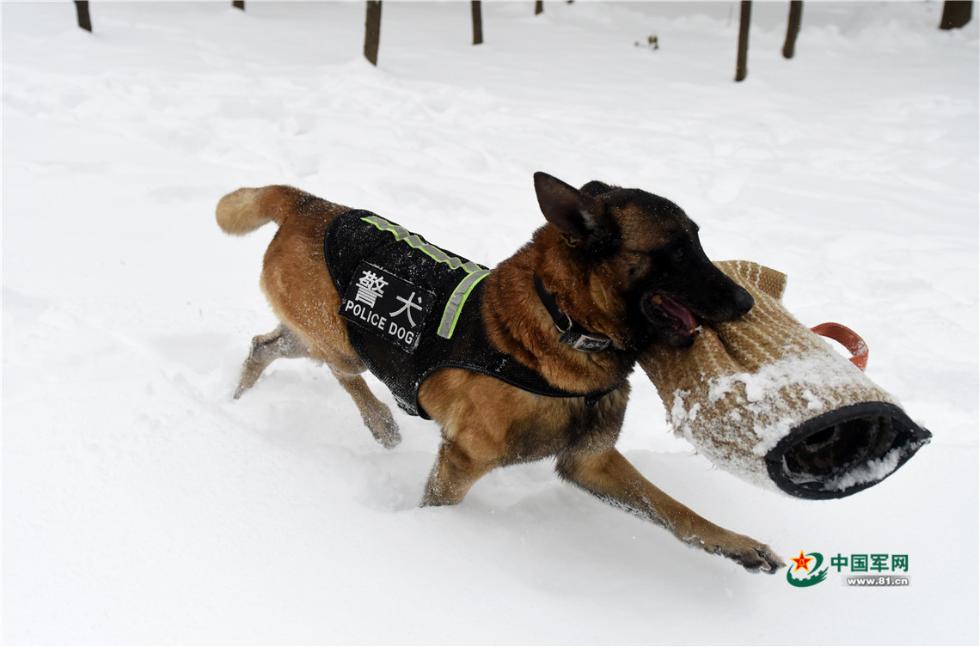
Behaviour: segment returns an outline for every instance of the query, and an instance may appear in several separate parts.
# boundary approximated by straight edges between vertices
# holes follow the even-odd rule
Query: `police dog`
[[[615,448],[631,389],[627,380],[640,353],[651,344],[691,345],[698,321],[719,322],[736,319],[753,307],[752,297],[712,265],[699,244],[698,227],[674,202],[642,190],[618,188],[593,180],[579,190],[546,173],[535,173],[534,188],[546,222],[521,249],[495,267],[485,281],[481,315],[490,342],[561,389],[581,393],[611,390],[595,403],[582,398],[541,397],[484,374],[456,368],[439,369],[421,384],[417,398],[441,429],[442,443],[424,491],[422,505],[459,504],[476,480],[498,466],[555,457],[558,476],[600,498],[665,528],[682,541],[709,553],[727,556],[750,571],[775,572],[783,562],[767,545],[706,520],[650,483]],[[242,235],[272,220],[280,226],[265,255],[260,284],[281,324],[274,331],[254,337],[235,397],[254,385],[264,369],[277,358],[309,357],[324,362],[355,403],[365,423],[377,441],[389,449],[401,440],[391,409],[376,398],[360,375],[367,367],[349,342],[346,323],[338,313],[342,298],[326,273],[322,240],[330,222],[349,209],[284,185],[241,189],[220,199],[216,221],[226,233]],[[587,331],[611,341],[599,352],[585,352],[563,342],[552,316],[535,287],[535,275],[563,314]]]

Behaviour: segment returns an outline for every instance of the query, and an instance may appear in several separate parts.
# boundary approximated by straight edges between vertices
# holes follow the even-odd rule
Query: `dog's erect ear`
[[[562,232],[570,242],[580,242],[588,239],[598,225],[599,211],[595,199],[590,195],[585,194],[556,178],[543,172],[535,172],[534,182],[538,203],[545,218]]]
[[[587,183],[581,187],[580,192],[593,197],[609,192],[614,188],[603,182],[596,180],[594,180]]]

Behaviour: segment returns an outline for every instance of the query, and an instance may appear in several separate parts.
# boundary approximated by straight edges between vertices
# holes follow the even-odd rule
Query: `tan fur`
[[[556,456],[559,476],[608,501],[613,502],[663,526],[685,542],[729,556],[750,569],[774,570],[779,559],[763,544],[711,524],[648,483],[615,449],[630,390],[625,380],[634,361],[627,353],[584,354],[560,343],[553,324],[533,289],[532,276],[537,273],[564,311],[594,332],[609,335],[622,350],[626,344],[617,326],[623,307],[610,294],[609,285],[623,280],[632,263],[642,262],[626,254],[609,262],[587,278],[576,270],[573,256],[558,231],[548,225],[537,230],[531,242],[497,267],[486,281],[482,313],[491,343],[537,371],[556,387],[583,392],[623,385],[588,408],[583,399],[539,397],[487,376],[459,369],[444,369],[433,374],[421,386],[418,400],[441,429],[443,442],[425,488],[423,505],[455,504],[462,500],[474,482],[495,467]],[[353,398],[373,435],[387,447],[398,443],[397,429],[388,407],[375,398],[358,374],[366,369],[349,342],[345,323],[339,315],[340,297],[327,274],[321,245],[328,224],[347,208],[288,187],[274,186],[261,189],[241,189],[224,197],[218,205],[218,222],[225,231],[241,234],[273,219],[281,227],[266,251],[260,284],[280,321],[298,343],[259,343],[266,353],[303,347],[308,356],[326,363]],[[240,390],[249,388],[268,361],[268,354],[247,360]],[[638,232],[632,245],[656,245],[657,232]]]
[[[270,186],[263,188],[241,188],[223,197],[219,202],[216,209],[216,219],[219,226],[224,232],[234,235],[243,235],[271,221],[280,225],[295,208],[298,197],[294,188],[285,186]]]

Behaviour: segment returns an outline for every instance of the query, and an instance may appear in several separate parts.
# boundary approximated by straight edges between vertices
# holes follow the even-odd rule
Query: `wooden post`
[[[542,13],[543,13],[543,0],[536,0],[535,2],[534,11],[534,15],[538,15]]]
[[[741,82],[747,77],[747,56],[749,36],[749,30],[751,15],[751,0],[741,0],[741,6],[736,69],[735,82]]]
[[[800,28],[803,4],[803,0],[791,0],[786,37],[782,52],[783,57],[787,59],[793,58],[795,51],[795,44]]]
[[[243,11],[245,10],[245,0],[232,0],[232,6]]]
[[[481,0],[471,0],[471,7],[473,34],[473,45],[483,44],[482,16],[481,5]]]
[[[943,11],[940,25],[940,29],[947,30],[964,27],[970,21],[972,14],[972,0],[945,0],[943,7]]]
[[[89,4],[88,0],[73,0],[76,8],[78,26],[84,30],[92,32],[91,20],[89,10]]]
[[[381,0],[367,0],[366,5],[366,19],[364,49],[364,55],[373,65],[377,65],[380,38],[382,4]]]

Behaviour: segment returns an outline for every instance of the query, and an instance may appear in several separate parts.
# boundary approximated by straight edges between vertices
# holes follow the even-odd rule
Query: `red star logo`
[[[801,549],[799,556],[791,559],[790,561],[794,562],[795,566],[793,569],[794,572],[802,569],[808,572],[809,570],[809,562],[813,561],[814,558],[806,557]]]

